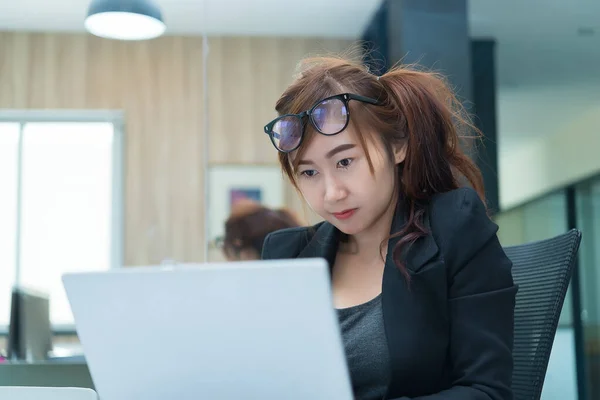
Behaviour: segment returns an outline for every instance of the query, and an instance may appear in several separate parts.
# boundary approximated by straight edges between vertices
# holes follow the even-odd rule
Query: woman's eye
[[[301,176],[308,177],[313,177],[316,173],[316,171],[314,170],[305,170],[300,173]]]
[[[344,168],[346,168],[350,166],[352,162],[352,159],[350,158],[347,158],[343,159],[338,162],[338,166]]]

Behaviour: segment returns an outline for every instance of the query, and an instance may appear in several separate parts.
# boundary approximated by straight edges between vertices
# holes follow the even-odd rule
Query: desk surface
[[[55,362],[49,361],[45,362],[28,363],[26,362],[8,362],[0,363],[0,386],[35,386],[58,387],[81,387],[94,389],[93,383],[87,365],[84,363]]]

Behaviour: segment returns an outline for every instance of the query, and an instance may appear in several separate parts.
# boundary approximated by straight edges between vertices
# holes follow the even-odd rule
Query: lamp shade
[[[150,0],[93,0],[89,8],[87,17],[84,24],[86,29],[94,35],[105,38],[124,40],[142,40],[155,38],[163,34],[166,29],[160,9]]]

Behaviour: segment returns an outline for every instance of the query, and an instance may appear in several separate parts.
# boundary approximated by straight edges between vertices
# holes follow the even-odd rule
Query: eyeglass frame
[[[303,141],[306,127],[304,117],[308,117],[309,121],[317,132],[326,136],[334,136],[344,131],[347,127],[350,121],[350,114],[349,101],[354,100],[373,105],[381,105],[380,101],[372,98],[350,93],[343,93],[324,98],[315,103],[310,109],[297,114],[290,113],[279,116],[264,126],[264,131],[269,137],[273,145],[279,152],[286,153],[292,152],[299,148]],[[338,99],[342,100],[346,109],[346,122],[342,129],[334,133],[324,133],[319,129],[313,119],[312,114],[315,109],[321,104],[332,99]],[[280,149],[275,143],[273,128],[278,121],[287,117],[296,117],[302,122],[302,130],[300,139],[297,145],[293,149],[285,151]]]

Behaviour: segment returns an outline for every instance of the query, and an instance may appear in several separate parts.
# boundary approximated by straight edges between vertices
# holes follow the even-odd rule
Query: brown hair
[[[405,276],[410,278],[401,259],[402,249],[428,233],[423,223],[424,210],[434,194],[457,189],[465,178],[485,203],[485,199],[482,176],[478,168],[461,149],[461,139],[478,137],[479,132],[470,121],[464,108],[442,77],[438,73],[421,71],[412,66],[396,66],[378,78],[369,72],[364,64],[339,57],[318,57],[307,59],[300,63],[300,73],[294,82],[286,89],[276,104],[276,111],[280,114],[303,112],[325,97],[346,92],[357,94],[379,100],[380,104],[375,106],[351,101],[351,123],[358,134],[358,139],[365,152],[370,167],[373,172],[373,164],[365,146],[365,140],[373,140],[372,135],[362,135],[361,130],[378,133],[388,155],[393,155],[393,145],[406,143],[406,158],[397,170],[399,199],[406,205],[407,224],[392,236],[401,237],[393,252],[394,260]],[[309,123],[296,158],[286,153],[279,153],[279,160],[284,171],[294,185],[298,189],[294,171],[297,167],[296,163],[316,133]]]
[[[223,250],[225,254],[233,256],[237,255],[242,249],[254,249],[260,257],[265,237],[271,232],[286,228],[300,226],[300,221],[289,211],[285,209],[271,209],[253,201],[249,200],[244,200],[236,203],[233,207],[230,215],[225,224],[225,234],[223,240]]]

